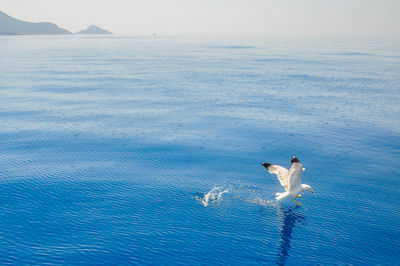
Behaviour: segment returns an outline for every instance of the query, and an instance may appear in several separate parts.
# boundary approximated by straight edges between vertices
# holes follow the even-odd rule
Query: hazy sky
[[[34,22],[46,21],[55,23],[61,27],[74,32],[95,24],[117,34],[132,35],[148,35],[154,33],[162,35],[228,35],[232,34],[286,36],[355,36],[400,37],[400,0],[0,0],[0,10],[10,15],[22,20]]]

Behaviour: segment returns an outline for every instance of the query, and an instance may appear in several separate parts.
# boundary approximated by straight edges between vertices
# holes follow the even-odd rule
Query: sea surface
[[[196,37],[52,36],[1,36],[0,41],[0,264],[51,265],[277,265],[400,265],[400,40],[359,39],[228,37]],[[268,173],[261,163],[266,162],[289,167],[291,156],[297,156],[306,169],[302,182],[311,185],[316,193],[304,192],[298,206],[289,200],[277,204],[274,193],[283,191],[276,177]]]

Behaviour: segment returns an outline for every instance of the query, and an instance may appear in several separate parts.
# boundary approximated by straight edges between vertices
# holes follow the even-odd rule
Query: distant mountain
[[[77,34],[114,34],[108,31],[98,27],[96,25],[92,25],[90,26],[85,30],[82,30],[76,33]]]
[[[0,12],[0,35],[43,35],[66,34],[73,34],[65,29],[58,27],[56,24],[47,22],[34,23],[22,21],[14,18],[1,11]],[[114,34],[106,30],[100,28],[94,25],[91,25],[85,30],[80,31],[75,34]]]
[[[42,35],[65,34],[73,34],[67,30],[60,28],[55,24],[47,22],[34,23],[22,21],[14,18],[1,11],[0,12],[0,35]]]

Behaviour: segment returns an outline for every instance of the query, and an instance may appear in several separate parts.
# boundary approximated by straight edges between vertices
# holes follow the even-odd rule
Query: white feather
[[[296,197],[300,193],[306,189],[310,189],[312,191],[310,186],[301,183],[301,179],[305,169],[300,161],[296,157],[295,161],[292,160],[291,168],[288,170],[282,166],[271,164],[263,163],[263,166],[267,168],[268,172],[272,174],[276,174],[281,185],[285,188],[285,192],[281,193],[276,193],[276,200],[281,200],[289,196]]]

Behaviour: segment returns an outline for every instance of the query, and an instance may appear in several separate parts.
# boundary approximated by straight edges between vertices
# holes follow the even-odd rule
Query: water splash
[[[279,203],[274,200],[267,200],[260,198],[256,198],[248,200],[247,201],[247,202],[261,206],[272,206],[276,207],[278,204]]]
[[[231,184],[225,185],[216,185],[208,192],[197,194],[196,199],[205,207],[211,204],[216,204],[222,201],[223,194],[228,193],[230,195],[223,198],[226,200],[241,200],[241,201],[262,206],[277,206],[278,203],[274,200],[267,200],[262,198],[267,194],[263,190],[257,187],[242,184],[238,185]]]
[[[200,198],[198,198],[203,206],[207,206],[210,204],[218,203],[221,201],[222,197],[222,195],[231,191],[232,189],[232,187],[226,187],[218,186],[214,186],[210,191],[204,194],[204,197]]]

